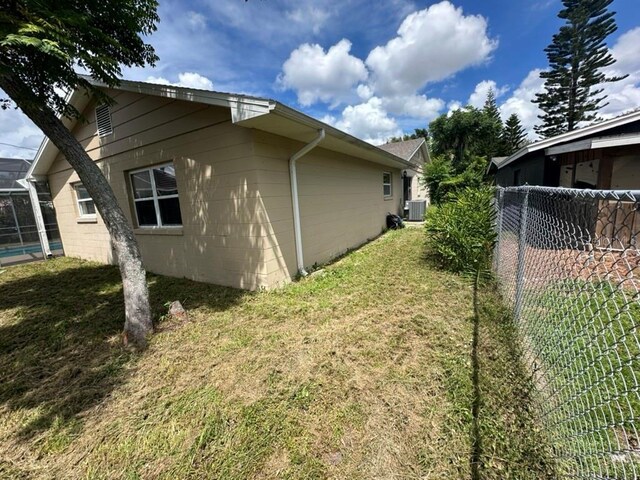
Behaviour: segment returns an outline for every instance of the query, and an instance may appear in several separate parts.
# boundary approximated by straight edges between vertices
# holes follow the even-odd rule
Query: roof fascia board
[[[593,143],[592,148],[604,148],[637,144],[640,143],[640,133],[633,135],[628,135],[617,137],[605,137],[597,138],[593,139]]]
[[[234,105],[243,105],[246,111],[268,111],[272,103],[270,100],[255,97],[202,90],[176,86],[124,80],[120,80],[117,86],[112,87],[102,82],[95,80],[90,77],[84,76],[94,86],[99,87],[157,96],[178,100],[182,100],[216,106],[227,107],[231,107]]]
[[[310,127],[316,130],[322,128],[330,135],[344,141],[364,149],[378,156],[381,156],[394,163],[400,168],[411,168],[414,164],[353,136],[291,108],[278,102],[274,102],[272,113],[279,115]]]
[[[409,157],[409,159],[413,158],[416,153],[421,149],[426,142],[424,138],[422,138],[422,140],[414,150]],[[428,151],[427,154],[426,158],[428,158]],[[411,163],[413,163],[412,161]]]
[[[583,140],[569,143],[553,147],[545,148],[545,155],[555,155],[583,150],[588,150],[592,148],[592,142],[591,138],[586,140]]]
[[[588,135],[636,121],[640,119],[640,111],[637,111],[595,124],[569,132],[525,146],[520,150],[505,160],[505,162],[498,166],[499,169],[509,164],[527,154],[541,149],[551,147],[559,143],[566,142]]]
[[[40,145],[33,161],[25,177],[27,179],[36,176],[46,174],[46,171],[41,171],[43,162],[47,161],[52,161],[58,153],[58,149],[50,139],[45,136]],[[80,113],[89,102],[88,93],[83,90],[75,90],[67,96],[67,103],[75,107]],[[73,117],[59,116],[64,126],[71,131],[79,119]],[[49,166],[45,167],[47,171]]]
[[[82,76],[94,86],[104,88],[113,88],[118,90],[188,101],[229,108],[231,112],[233,123],[241,125],[242,121],[273,113],[310,127],[316,130],[323,128],[330,135],[385,159],[401,168],[412,167],[413,163],[409,162],[333,127],[278,102],[271,100],[241,95],[237,95],[156,84],[121,80],[117,86],[112,87],[102,82],[97,81],[87,76]],[[59,151],[46,136],[41,145],[29,171],[27,177],[39,174],[46,174],[46,171],[40,171],[39,166],[47,171],[49,167],[43,159],[48,159],[51,163]],[[83,95],[87,104],[89,99],[86,92],[76,90],[70,96],[69,102],[77,108]]]

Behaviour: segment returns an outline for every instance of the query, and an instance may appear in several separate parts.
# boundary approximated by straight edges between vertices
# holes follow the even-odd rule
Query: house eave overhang
[[[640,120],[640,110],[608,120],[604,121],[550,138],[530,144],[522,148],[512,155],[508,157],[501,162],[493,162],[498,170],[516,161],[526,155],[537,151],[550,149],[557,146],[567,143],[574,142],[584,137],[618,127],[636,121]],[[594,148],[602,148],[600,147],[591,147]]]
[[[272,101],[271,107],[261,115],[252,115],[248,117],[237,118],[234,123],[244,127],[256,129],[302,142],[307,143],[316,136],[318,130],[324,129],[326,133],[325,138],[319,146],[321,148],[358,157],[376,163],[390,167],[402,169],[414,166],[411,162],[405,160],[316,119],[291,108],[276,101]]]
[[[545,149],[545,155],[556,155],[578,151],[604,148],[608,148],[631,145],[640,144],[640,133],[636,134],[620,135],[615,136],[599,137],[573,142]]]
[[[230,109],[232,123],[248,128],[254,128],[306,143],[317,134],[318,129],[325,129],[326,137],[321,146],[326,149],[359,157],[383,165],[396,168],[411,168],[413,164],[405,160],[331,126],[276,101],[263,98],[141,82],[121,80],[118,86],[112,87],[85,76],[97,88],[113,89],[222,107]],[[46,174],[59,152],[53,143],[45,136],[26,177],[32,179]],[[90,97],[87,91],[75,90],[68,100],[78,111],[82,111],[89,104]],[[77,120],[64,117],[63,121],[69,129],[73,128]]]

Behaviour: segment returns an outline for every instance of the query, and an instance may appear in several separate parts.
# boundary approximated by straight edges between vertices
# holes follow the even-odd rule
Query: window
[[[80,217],[92,217],[92,218],[96,216],[96,210],[95,205],[93,200],[88,193],[85,187],[80,183],[73,185],[75,191],[77,204]]]
[[[384,172],[383,175],[383,193],[384,197],[391,197],[392,195],[392,174],[388,172]]]
[[[108,105],[100,105],[96,107],[96,116],[97,130],[100,137],[108,135],[113,132],[110,111]]]
[[[169,164],[131,172],[130,176],[134,199],[134,203],[138,226],[143,227],[162,227],[181,226],[182,223],[174,165]]]

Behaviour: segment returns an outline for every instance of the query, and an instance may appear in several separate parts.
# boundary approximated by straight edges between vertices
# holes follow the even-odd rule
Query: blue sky
[[[158,31],[148,39],[161,58],[155,69],[124,69],[123,78],[173,84],[273,98],[376,144],[391,136],[425,126],[436,116],[468,103],[482,105],[488,88],[495,88],[503,117],[517,112],[529,130],[536,121],[537,110],[530,100],[542,86],[537,74],[548,64],[543,50],[562,23],[556,16],[561,7],[560,0],[509,1],[504,0],[440,2],[400,0],[375,1],[357,0],[196,0],[192,1],[160,0]],[[640,107],[640,11],[635,0],[614,0],[611,7],[617,14],[618,31],[608,38],[608,46],[618,60],[610,72],[630,74],[626,80],[607,86],[611,104],[600,113],[606,118]],[[19,112],[0,112],[0,142],[36,149],[42,136]],[[0,144],[0,156],[31,156],[34,150],[18,149]]]

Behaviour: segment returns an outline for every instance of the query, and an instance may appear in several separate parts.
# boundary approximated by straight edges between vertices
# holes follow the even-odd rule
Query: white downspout
[[[52,254],[46,232],[46,229],[40,206],[38,195],[35,186],[35,179],[29,178],[23,183],[27,188],[29,194],[36,223],[37,230],[39,237],[43,253],[45,259],[50,258]]]
[[[296,161],[305,155],[322,141],[325,137],[325,129],[320,129],[316,138],[306,145],[300,150],[292,155],[289,160],[289,164],[291,191],[293,210],[294,230],[296,254],[298,273],[303,277],[308,275],[304,267],[304,259],[303,254],[299,204],[298,193],[296,165]]]

